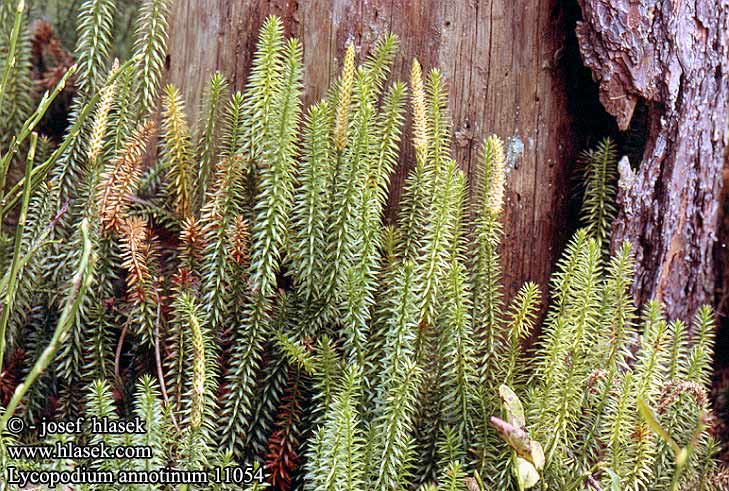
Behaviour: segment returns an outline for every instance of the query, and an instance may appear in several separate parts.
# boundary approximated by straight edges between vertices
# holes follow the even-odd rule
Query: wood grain
[[[565,24],[559,0],[350,0],[177,0],[171,21],[169,80],[181,87],[192,114],[201,89],[214,69],[227,74],[236,88],[243,88],[258,30],[267,14],[282,16],[287,34],[300,37],[304,47],[306,104],[320,99],[338,71],[345,44],[352,41],[361,60],[380,35],[391,30],[401,39],[401,49],[392,76],[406,81],[411,58],[417,57],[425,69],[440,68],[447,78],[455,138],[454,155],[471,180],[478,165],[477,154],[481,139],[494,132],[506,140],[510,156],[503,260],[509,296],[526,280],[535,280],[543,286],[566,237],[566,209],[568,190],[568,171],[574,156],[572,127],[568,112],[564,76],[559,60],[565,41]],[[392,179],[390,216],[395,208],[402,184],[413,160],[408,139],[404,140],[400,168]]]

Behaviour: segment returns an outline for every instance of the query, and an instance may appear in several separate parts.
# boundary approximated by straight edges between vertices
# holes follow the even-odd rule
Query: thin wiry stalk
[[[28,207],[30,202],[31,190],[31,182],[28,178],[24,187],[23,196],[16,232],[13,256],[9,272],[9,280],[4,301],[2,305],[2,313],[0,317],[0,371],[2,371],[4,356],[6,348],[6,332],[16,293],[16,287],[18,280],[18,273],[20,269],[21,257],[21,245],[28,212]],[[30,147],[26,161],[25,175],[29,176],[32,169],[38,139],[37,134],[32,133]]]

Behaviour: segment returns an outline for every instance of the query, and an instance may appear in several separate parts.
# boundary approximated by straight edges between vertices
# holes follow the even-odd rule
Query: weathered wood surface
[[[446,76],[449,86],[457,159],[471,178],[474,173],[479,140],[494,132],[507,140],[513,166],[508,181],[504,258],[505,278],[510,293],[528,278],[544,284],[564,240],[568,173],[564,164],[573,158],[570,120],[567,116],[566,89],[558,63],[566,32],[558,0],[356,0],[288,0],[177,0],[171,21],[169,80],[180,86],[191,108],[212,70],[218,69],[229,76],[236,88],[243,88],[259,27],[269,13],[282,16],[287,33],[301,38],[304,48],[306,100],[308,104],[323,96],[327,87],[337,74],[345,44],[352,41],[361,60],[380,34],[391,31],[399,36],[402,47],[392,76],[406,81],[411,58],[418,57],[425,69],[438,67]],[[402,167],[394,177],[391,203],[395,203],[413,155],[407,139],[403,146]]]
[[[647,140],[642,162],[634,176],[625,171],[621,181],[619,216],[614,226],[613,246],[628,239],[635,245],[639,274],[634,288],[640,301],[655,297],[663,301],[669,315],[684,317],[702,304],[713,302],[715,283],[714,249],[717,231],[722,172],[729,135],[729,0],[672,1],[668,0],[580,0],[584,20],[577,25],[577,33],[583,60],[600,82],[600,97],[604,106],[616,119],[622,130],[628,128],[637,103],[645,103],[648,113]]]

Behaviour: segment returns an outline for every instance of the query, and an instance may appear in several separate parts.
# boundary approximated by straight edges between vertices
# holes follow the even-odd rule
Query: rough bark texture
[[[601,102],[623,130],[629,127],[636,104],[644,103],[648,109],[647,141],[642,161],[635,174],[627,167],[621,168],[618,218],[614,226],[614,245],[628,239],[634,244],[638,262],[638,276],[635,289],[640,302],[654,297],[664,301],[668,314],[684,317],[702,303],[712,303],[715,285],[715,267],[713,249],[716,240],[722,172],[728,140],[729,86],[729,0],[580,0],[584,20],[578,23],[577,34],[583,59],[599,81]]]
[[[237,89],[244,86],[259,27],[269,13],[283,17],[287,33],[301,38],[304,48],[306,104],[323,96],[331,80],[336,77],[346,42],[354,42],[360,60],[381,34],[391,30],[401,38],[401,49],[392,76],[406,81],[411,57],[418,57],[425,69],[438,67],[445,75],[449,85],[457,159],[470,177],[475,173],[479,141],[494,132],[506,140],[512,168],[508,180],[504,264],[507,288],[511,294],[526,278],[544,284],[564,241],[568,182],[568,165],[573,159],[572,132],[568,111],[564,75],[559,63],[567,31],[559,0],[298,0],[178,0],[172,16],[169,68],[170,80],[181,87],[191,110],[212,70],[219,69],[229,77]],[[391,206],[396,203],[403,180],[413,159],[408,138],[402,145],[402,165],[393,179]]]

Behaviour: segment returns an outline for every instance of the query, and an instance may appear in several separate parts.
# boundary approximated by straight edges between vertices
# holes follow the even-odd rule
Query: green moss
[[[715,448],[705,427],[714,324],[710,308],[701,309],[691,330],[680,321],[666,322],[657,302],[647,304],[640,319],[630,293],[634,264],[628,244],[611,257],[605,253],[612,214],[614,149],[608,141],[586,156],[585,228],[577,231],[552,275],[546,319],[538,318],[542,296],[536,284],[526,283],[510,304],[504,299],[500,259],[507,156],[497,135],[484,140],[473,194],[452,155],[445,83],[437,70],[424,79],[416,62],[411,83],[417,161],[406,182],[398,221],[383,225],[391,176],[398,162],[406,96],[404,83],[386,84],[398,40],[386,35],[358,67],[350,47],[345,68],[326,99],[302,110],[302,46],[285,38],[281,21],[273,16],[264,23],[247,88],[231,95],[223,76],[215,74],[201,100],[186,101],[203,107],[199,129],[188,129],[181,93],[171,85],[160,102],[161,58],[165,50],[167,0],[145,0],[137,23],[134,60],[109,71],[114,0],[83,1],[77,47],[79,88],[69,132],[59,146],[39,153],[35,177],[10,190],[4,217],[22,197],[22,226],[4,224],[5,271],[0,287],[11,328],[5,332],[6,361],[27,347],[26,366],[41,360],[29,373],[32,390],[22,385],[9,411],[37,421],[40,399],[61,397],[61,418],[79,414],[144,419],[148,430],[140,435],[65,435],[56,439],[150,446],[154,458],[106,463],[107,468],[151,469],[164,466],[192,469],[248,465],[272,477],[277,489],[389,491],[399,489],[449,490],[574,489],[686,489],[711,482]],[[16,126],[1,129],[0,141],[36,139]],[[164,103],[160,138],[151,138],[154,123],[144,121]],[[58,324],[63,329],[45,353],[46,334]],[[539,328],[536,349],[526,353],[522,345]],[[13,465],[5,451],[10,440],[2,436],[0,464]],[[7,84],[6,102],[22,104],[16,89]],[[21,372],[1,385],[13,389],[28,370]],[[42,467],[68,466],[67,462],[41,462]],[[467,213],[465,196],[475,196]]]

